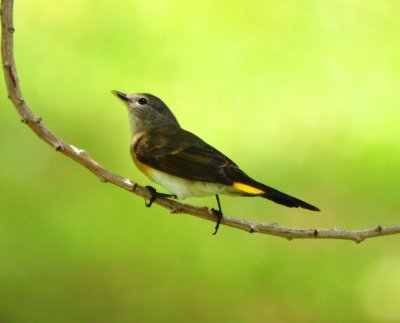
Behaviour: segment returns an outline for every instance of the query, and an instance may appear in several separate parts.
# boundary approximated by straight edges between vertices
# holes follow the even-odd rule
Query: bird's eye
[[[147,104],[147,100],[144,98],[140,98],[138,101],[139,104],[142,105],[146,105]]]

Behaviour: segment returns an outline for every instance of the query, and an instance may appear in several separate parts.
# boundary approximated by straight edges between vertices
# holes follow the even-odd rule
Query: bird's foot
[[[215,235],[216,235],[218,231],[219,227],[220,224],[223,217],[223,213],[219,210],[214,210],[216,209],[212,208],[211,211],[217,218],[217,220],[214,233],[212,234]]]
[[[149,191],[150,195],[150,198],[148,203],[145,199],[145,206],[147,207],[151,207],[151,206],[156,199],[161,197],[162,198],[177,198],[177,196],[172,194],[168,194],[162,193],[157,192],[156,189],[150,186],[145,186],[145,188]]]

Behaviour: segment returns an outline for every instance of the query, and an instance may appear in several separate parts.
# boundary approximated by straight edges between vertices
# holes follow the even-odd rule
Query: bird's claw
[[[156,189],[151,186],[145,186],[145,187],[148,191],[150,195],[150,198],[148,202],[145,199],[145,206],[149,208],[157,198],[163,197],[170,198],[177,198],[177,196],[173,194],[169,194],[161,193],[157,192]]]
[[[216,235],[218,231],[219,227],[220,224],[223,217],[223,213],[219,210],[217,210],[213,208],[212,207],[211,211],[216,217],[217,215],[217,220],[214,233],[212,234],[215,235]]]

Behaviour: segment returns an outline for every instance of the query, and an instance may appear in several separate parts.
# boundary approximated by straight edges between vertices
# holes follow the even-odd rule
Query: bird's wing
[[[236,164],[217,150],[193,134],[181,129],[174,133],[160,131],[140,138],[133,144],[131,149],[138,161],[156,169],[172,175],[191,180],[219,183],[227,185],[232,185],[234,181],[229,175],[235,169],[240,172]]]

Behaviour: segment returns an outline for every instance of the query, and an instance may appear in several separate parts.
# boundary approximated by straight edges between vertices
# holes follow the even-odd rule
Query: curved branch
[[[32,112],[22,94],[19,84],[18,74],[15,66],[13,50],[13,36],[14,32],[13,21],[13,0],[2,0],[1,15],[1,22],[2,34],[1,49],[4,75],[9,97],[21,117],[21,121],[30,127],[37,136],[58,151],[85,167],[104,182],[109,182],[146,199],[150,198],[148,190],[136,183],[122,177],[107,170],[92,158],[84,151],[62,140],[46,127],[40,118]],[[400,225],[388,227],[378,226],[372,229],[352,231],[347,231],[335,228],[331,229],[295,229],[282,227],[275,223],[271,224],[250,222],[224,215],[221,224],[252,233],[257,232],[285,238],[290,240],[295,239],[340,239],[360,242],[367,238],[396,234],[400,233]],[[161,198],[153,202],[168,209],[173,213],[182,213],[192,215],[215,222],[217,217],[206,207],[196,207],[167,199]]]

